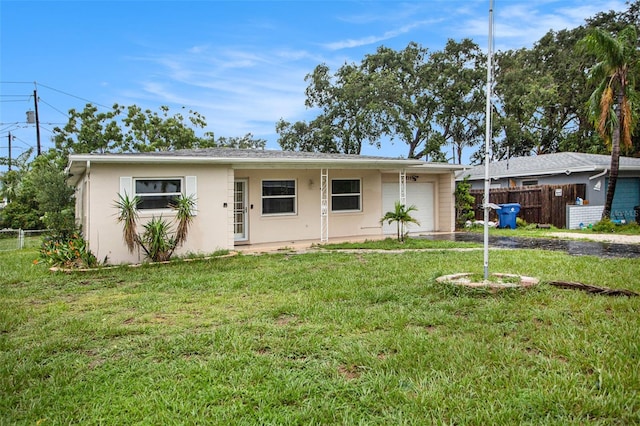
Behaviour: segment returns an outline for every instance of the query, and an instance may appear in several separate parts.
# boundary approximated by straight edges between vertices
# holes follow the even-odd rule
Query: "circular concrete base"
[[[537,285],[540,281],[536,278],[512,274],[494,273],[490,275],[488,280],[484,280],[478,279],[478,274],[466,273],[457,273],[436,278],[436,282],[441,283],[445,283],[473,288],[486,288],[494,291],[509,288],[514,288],[529,287]]]

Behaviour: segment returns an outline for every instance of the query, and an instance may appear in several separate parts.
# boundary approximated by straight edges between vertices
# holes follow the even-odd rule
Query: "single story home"
[[[122,237],[122,226],[116,220],[117,210],[114,205],[120,193],[142,198],[138,208],[141,223],[154,216],[173,217],[168,204],[178,194],[194,195],[197,201],[195,217],[185,244],[177,254],[194,253],[208,253],[245,244],[284,244],[302,241],[326,242],[331,238],[362,238],[396,234],[395,225],[379,224],[383,214],[393,209],[396,200],[418,208],[413,214],[421,224],[410,227],[409,232],[453,231],[455,227],[454,195],[455,173],[463,166],[384,157],[264,150],[247,150],[223,148],[142,153],[100,154],[71,154],[67,169],[70,184],[76,187],[76,218],[91,249],[99,259],[108,258],[109,263],[129,263],[143,260],[143,253],[129,253]]]
[[[599,220],[605,203],[611,157],[606,155],[566,152],[524,157],[517,157],[491,163],[489,169],[491,188],[507,188],[527,186],[548,185],[585,184],[585,199],[582,205],[574,206],[574,215],[567,214],[568,228],[577,228],[581,224],[592,223]],[[635,220],[635,206],[640,205],[640,158],[620,157],[619,172],[611,215],[612,219],[617,219],[629,221]],[[471,189],[484,189],[485,167],[481,165],[457,172],[457,181],[462,181],[466,176],[471,184]],[[568,218],[573,216],[573,220]]]

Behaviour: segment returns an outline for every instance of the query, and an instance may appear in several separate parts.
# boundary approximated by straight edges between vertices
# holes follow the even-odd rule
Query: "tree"
[[[333,127],[323,114],[308,123],[301,121],[294,123],[289,123],[281,118],[276,124],[276,130],[279,135],[278,143],[284,151],[320,152],[327,153],[339,153],[341,152],[336,139],[333,134]]]
[[[309,84],[306,90],[306,107],[311,108],[319,108],[321,112],[311,123],[299,122],[292,124],[281,119],[276,125],[276,131],[280,134],[279,143],[284,150],[294,150],[352,154],[360,154],[363,144],[367,143],[379,146],[379,139],[383,132],[382,122],[379,118],[379,109],[372,85],[371,77],[360,68],[353,64],[344,64],[333,76],[325,63],[316,67],[313,72],[304,78]]]
[[[213,139],[213,143],[211,143],[211,147],[212,146],[241,149],[260,149],[264,150],[266,145],[266,140],[259,138],[254,138],[252,133],[248,133],[241,137],[219,137],[217,140]]]
[[[439,134],[438,139],[443,144],[450,144],[453,149],[453,163],[462,164],[462,155],[464,147],[472,147],[483,141],[484,131],[484,119],[485,97],[484,86],[486,79],[486,57],[482,53],[478,45],[474,43],[469,39],[465,39],[459,42],[449,39],[443,51],[433,52],[430,57],[436,77],[434,84],[434,95],[439,102],[439,108],[435,118]]]
[[[54,232],[57,236],[64,237],[72,232],[75,228],[73,189],[67,185],[61,158],[51,150],[37,157],[29,163],[25,162],[29,153],[25,152],[26,157],[19,157],[19,168],[6,173],[2,176],[3,193],[9,201],[1,214],[0,227],[8,227],[18,229],[39,229],[46,228]]]
[[[456,226],[459,228],[463,228],[467,220],[471,220],[475,217],[474,208],[475,197],[470,194],[471,185],[468,180],[469,176],[466,176],[463,181],[457,183],[454,193],[456,220]]]
[[[503,138],[494,154],[498,159],[508,156],[523,156],[556,152],[563,149],[582,151],[588,147],[589,134],[592,130],[587,117],[585,105],[589,95],[586,89],[586,57],[576,54],[576,43],[586,34],[583,26],[572,30],[550,31],[534,44],[533,48],[496,53],[496,84],[495,88],[497,112],[496,122]]]
[[[425,48],[413,42],[400,52],[381,46],[375,54],[366,56],[362,66],[370,75],[376,92],[375,98],[379,100],[384,131],[393,139],[400,139],[408,145],[408,158],[425,159],[433,161],[446,161],[446,156],[441,150],[444,145],[451,144],[454,150],[454,160],[461,162],[463,148],[480,142],[483,131],[482,121],[484,104],[483,87],[485,79],[484,58],[478,46],[468,38],[458,42],[449,39],[444,50],[431,53]]]
[[[634,105],[638,100],[638,94],[635,90],[635,79],[640,73],[640,68],[638,60],[638,38],[635,26],[629,25],[615,36],[601,29],[592,29],[583,40],[583,45],[587,51],[594,54],[599,62],[590,70],[590,80],[596,82],[597,86],[589,99],[589,104],[590,117],[594,126],[607,145],[611,147],[611,162],[609,176],[609,182],[602,219],[609,219],[618,177],[620,149],[621,143],[627,146],[632,146],[632,135],[638,118],[634,110]]]
[[[415,204],[407,207],[399,201],[395,201],[394,210],[386,213],[380,221],[381,224],[386,221],[390,224],[396,221],[397,225],[397,237],[398,241],[403,242],[405,238],[405,230],[406,224],[411,223],[419,224],[419,222],[409,214],[413,211],[417,211]]]
[[[83,111],[69,110],[69,122],[63,128],[55,127],[53,140],[57,149],[65,158],[72,153],[142,152],[202,148],[217,146],[212,137],[198,137],[194,129],[204,128],[206,124],[205,118],[197,112],[189,110],[186,116],[180,113],[171,115],[167,106],[161,106],[159,113],[133,105],[126,107],[116,104],[108,112],[99,112],[96,106],[87,103]]]
[[[122,150],[123,136],[122,131],[116,119],[122,112],[122,108],[118,104],[114,105],[111,111],[99,112],[96,106],[88,103],[81,112],[74,109],[69,110],[69,120],[63,128],[55,127],[53,139],[56,149],[65,157],[72,153],[95,153],[116,152]]]
[[[133,105],[126,108],[126,115],[122,120],[125,129],[122,150],[127,151],[139,152],[168,151],[182,149],[205,148],[211,146],[211,141],[197,137],[194,128],[204,128],[206,124],[205,118],[197,112],[189,110],[186,117],[187,123],[183,114],[169,115],[169,107],[161,105],[159,113],[147,109],[143,111],[140,107]],[[113,107],[123,108],[117,105]]]
[[[392,140],[398,138],[408,145],[408,157],[417,159],[434,157],[442,160],[440,149],[443,140],[435,141],[436,132],[434,126],[439,107],[439,103],[434,93],[433,86],[437,77],[428,60],[428,50],[412,41],[405,49],[399,52],[383,46],[379,47],[375,54],[367,55],[363,61],[363,67],[373,76],[376,95],[382,105],[384,120]]]

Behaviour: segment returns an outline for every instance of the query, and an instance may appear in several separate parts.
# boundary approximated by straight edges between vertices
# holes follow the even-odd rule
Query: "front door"
[[[234,239],[236,242],[248,240],[247,217],[247,180],[235,180],[234,185]]]

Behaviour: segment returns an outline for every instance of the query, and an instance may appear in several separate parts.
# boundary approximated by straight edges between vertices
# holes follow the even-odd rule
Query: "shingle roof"
[[[516,157],[501,161],[490,163],[489,172],[492,178],[547,175],[591,171],[603,171],[610,166],[611,156],[603,155],[567,152],[548,154],[526,157]],[[479,165],[458,173],[459,180],[469,175],[469,180],[484,179],[485,170],[484,165]],[[620,157],[620,170],[640,170],[640,158]]]
[[[163,151],[124,153],[88,154],[89,155],[99,157],[117,156],[118,157],[183,157],[206,158],[218,158],[241,159],[255,158],[266,159],[341,159],[345,160],[349,159],[365,161],[370,160],[408,160],[405,158],[397,157],[397,158],[378,156],[369,156],[352,154],[330,153],[308,152],[273,150],[222,148],[205,148],[203,149],[191,149]]]
[[[83,174],[89,164],[183,164],[220,164],[229,165],[236,169],[245,168],[255,169],[260,168],[350,168],[395,170],[408,169],[430,173],[440,173],[460,170],[463,166],[444,163],[426,163],[420,160],[377,156],[368,156],[348,154],[334,154],[310,152],[300,152],[273,150],[263,150],[220,148],[132,153],[80,154],[70,154],[67,172],[71,175],[79,176]]]

